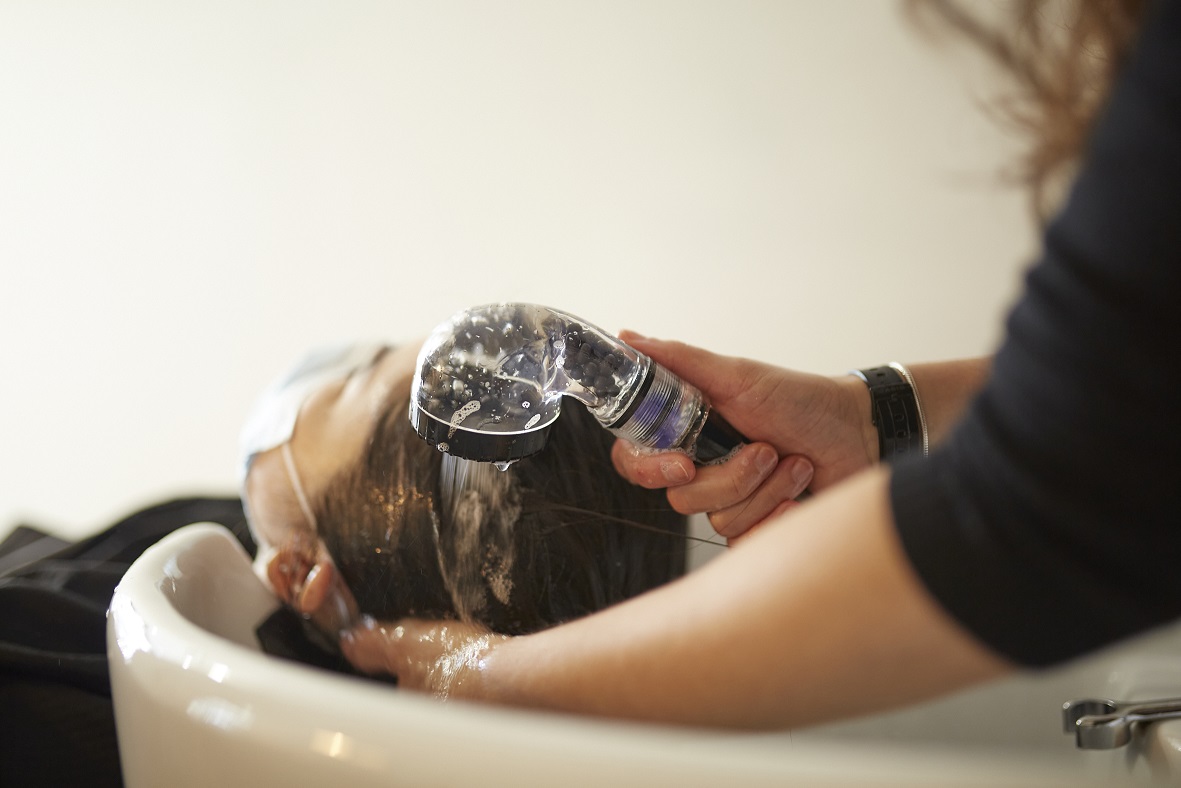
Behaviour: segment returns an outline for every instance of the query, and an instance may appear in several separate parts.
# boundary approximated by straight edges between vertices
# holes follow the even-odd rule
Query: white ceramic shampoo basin
[[[229,532],[217,525],[196,524],[177,531],[144,553],[124,577],[113,598],[108,623],[108,647],[120,750],[126,786],[296,786],[552,785],[1053,786],[1108,785],[1181,775],[1169,759],[1181,737],[1181,722],[1162,723],[1121,750],[1080,752],[1060,730],[1060,703],[1076,697],[1131,697],[1140,692],[1181,695],[1181,669],[1174,670],[1168,655],[1181,652],[1181,633],[1172,632],[1067,670],[1038,677],[1023,677],[937,703],[844,725],[793,733],[735,734],[628,724],[459,703],[443,703],[378,684],[275,658],[260,652],[253,630],[278,604],[251,571],[249,558]]]

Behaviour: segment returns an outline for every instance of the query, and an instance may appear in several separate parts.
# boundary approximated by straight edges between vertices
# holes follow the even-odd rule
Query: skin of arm
[[[785,728],[884,709],[928,698],[1006,673],[1011,667],[968,636],[928,595],[910,569],[895,536],[888,500],[888,469],[875,467],[773,521],[717,560],[678,581],[591,616],[526,637],[502,638],[444,623],[411,620],[353,629],[341,642],[345,655],[363,671],[397,673],[401,686],[451,697],[640,720],[752,729]]]
[[[991,364],[991,357],[906,365],[913,377],[923,405],[930,445],[935,446],[949,434],[973,397],[987,380]],[[862,384],[866,410],[869,408],[868,389]]]

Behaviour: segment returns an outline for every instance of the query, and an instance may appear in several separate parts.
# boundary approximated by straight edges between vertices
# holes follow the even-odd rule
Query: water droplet
[[[442,452],[447,452],[449,449],[449,445],[445,442],[439,442],[436,446],[437,449]]]
[[[541,418],[541,414],[538,413],[533,415],[525,425],[524,429],[528,429],[535,425]]]
[[[531,403],[528,401],[523,401],[521,404],[522,408],[527,409],[531,408]]]
[[[502,472],[507,471],[509,467],[517,461],[515,460],[508,460],[506,461],[497,461],[492,463],[498,470]]]

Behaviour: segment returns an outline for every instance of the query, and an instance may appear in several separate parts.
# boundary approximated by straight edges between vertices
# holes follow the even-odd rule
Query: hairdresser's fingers
[[[754,493],[773,472],[779,460],[778,454],[773,447],[765,443],[753,443],[744,446],[731,458],[722,464],[697,468],[693,483],[668,489],[668,500],[673,509],[684,514],[718,511],[742,502]]]
[[[307,551],[291,547],[284,547],[277,550],[266,567],[267,577],[276,596],[286,604],[294,606],[302,590],[308,575],[312,568],[314,559]]]
[[[687,483],[693,479],[696,473],[695,466],[686,454],[675,452],[654,453],[646,451],[623,439],[617,439],[612,447],[611,456],[615,468],[620,475],[634,484],[650,489],[657,489],[676,486]]]
[[[301,589],[292,603],[292,607],[309,619],[326,635],[334,636],[357,619],[358,611],[355,599],[331,559],[324,558],[316,563],[308,573]]]
[[[680,377],[690,382],[706,394],[708,398],[716,403],[728,401],[751,389],[756,381],[762,377],[763,365],[744,359],[721,355],[681,342],[648,338],[626,329],[618,335],[623,341],[661,364]]]
[[[306,615],[314,614],[324,603],[336,581],[336,570],[330,562],[321,561],[314,565],[307,574],[300,590],[293,602],[293,606],[300,612]]]
[[[773,515],[778,510],[793,502],[807,489],[813,478],[814,470],[812,463],[803,455],[793,455],[780,460],[774,471],[758,488],[754,493],[736,504],[719,510],[711,511],[708,516],[712,526],[719,535],[732,539],[739,537]]]
[[[777,520],[780,516],[794,508],[799,506],[802,502],[794,500],[788,500],[782,502],[766,517],[752,526],[739,536],[730,537],[727,541],[729,547],[733,547],[742,542],[771,522]]]

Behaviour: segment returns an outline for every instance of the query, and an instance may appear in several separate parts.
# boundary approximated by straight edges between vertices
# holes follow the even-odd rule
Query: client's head
[[[669,509],[663,494],[633,486],[615,474],[608,454],[613,438],[578,404],[567,406],[553,428],[546,449],[503,472],[488,469],[453,497],[441,495],[443,455],[418,437],[407,419],[410,386],[418,344],[397,348],[357,348],[317,359],[262,399],[243,436],[250,459],[243,486],[247,509],[260,549],[258,567],[280,597],[331,634],[358,612],[386,620],[405,616],[469,619],[506,634],[526,633],[584,615],[652,588],[682,573],[684,566],[684,518]]]

